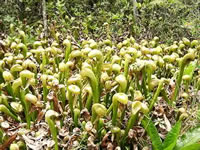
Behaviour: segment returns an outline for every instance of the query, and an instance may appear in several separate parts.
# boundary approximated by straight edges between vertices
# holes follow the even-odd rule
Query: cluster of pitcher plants
[[[199,68],[200,42],[197,40],[190,40],[184,37],[181,41],[176,41],[171,45],[161,44],[159,38],[155,37],[150,41],[144,40],[138,41],[131,37],[118,42],[108,39],[101,41],[97,41],[90,39],[80,41],[76,41],[70,36],[64,38],[59,33],[55,33],[53,38],[48,40],[44,39],[40,39],[30,42],[26,33],[20,30],[5,39],[0,41],[1,45],[0,58],[0,143],[2,149],[18,150],[31,148],[29,141],[27,138],[31,134],[35,139],[40,138],[45,138],[52,139],[50,144],[39,145],[41,149],[125,149],[133,149],[136,147],[140,149],[173,150],[199,149],[200,145],[198,142],[200,137],[190,141],[178,139],[183,122],[190,114],[187,113],[188,104],[192,104],[193,99],[191,92],[197,94],[200,89],[200,72]],[[157,107],[163,104],[168,108],[174,110],[169,119],[170,128],[164,137],[159,134],[160,130],[157,129],[155,112]],[[142,144],[137,140],[137,130],[142,129],[142,137],[147,141]],[[45,135],[39,128],[42,127],[46,129]],[[188,133],[188,137],[195,136],[192,134]],[[11,132],[15,135],[11,140]],[[199,133],[197,129],[194,132]]]

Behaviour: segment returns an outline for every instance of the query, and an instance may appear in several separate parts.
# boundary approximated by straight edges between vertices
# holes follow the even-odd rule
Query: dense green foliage
[[[88,0],[79,1],[77,0],[70,0],[66,1],[62,0],[53,1],[51,0],[46,2],[47,9],[48,27],[50,31],[53,28],[64,34],[69,33],[78,39],[90,37],[91,38],[99,38],[112,37],[119,41],[122,37],[122,39],[128,36],[132,36],[138,39],[151,39],[155,36],[159,36],[162,41],[172,42],[174,40],[179,40],[183,37],[190,37],[190,39],[196,39],[200,37],[199,29],[200,31],[200,2],[196,0],[138,0],[136,6],[137,12],[134,16],[133,9],[134,7],[132,1],[122,0],[109,1],[105,0],[98,1]],[[0,29],[4,32],[8,31],[10,23],[13,23],[23,30],[26,30],[27,25],[35,29],[39,26],[43,24],[42,11],[42,2],[37,0],[25,1],[27,0],[5,0],[0,7]]]

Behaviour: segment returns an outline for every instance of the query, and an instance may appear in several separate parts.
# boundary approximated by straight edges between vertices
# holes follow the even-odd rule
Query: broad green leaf
[[[178,121],[169,132],[166,137],[163,144],[163,149],[166,150],[173,150],[173,149],[175,146],[180,132],[181,126],[181,121]]]
[[[198,143],[194,143],[196,144],[192,144],[188,146],[186,146],[180,149],[181,150],[200,150],[200,144]]]
[[[153,149],[156,150],[160,150],[164,149],[162,147],[162,142],[159,135],[157,130],[154,124],[151,119],[150,119],[146,117],[142,120],[142,124],[146,131],[148,135],[149,135],[152,142]]]
[[[196,61],[191,61],[193,62],[190,62],[188,66],[184,69],[184,74],[182,75],[189,75],[190,77],[191,78],[192,78],[195,68],[196,70],[196,65],[197,65]]]
[[[199,127],[192,129],[192,130],[185,133],[182,137],[178,139],[176,146],[174,150],[182,150],[181,148],[189,146],[199,142],[200,140],[200,127]]]

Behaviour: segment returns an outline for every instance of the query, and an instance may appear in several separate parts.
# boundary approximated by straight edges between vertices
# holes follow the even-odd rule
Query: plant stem
[[[85,107],[87,108],[89,112],[91,111],[92,101],[92,95],[89,94],[87,98]]]
[[[66,104],[66,94],[65,87],[62,87],[61,90],[61,98],[62,104],[63,110]]]
[[[87,68],[85,68],[81,71],[81,75],[85,77],[88,77],[89,79],[90,85],[92,89],[93,95],[94,103],[98,103],[99,101],[99,95],[100,97],[99,88],[99,84],[97,79],[94,73],[91,69]]]
[[[64,41],[66,46],[65,55],[65,64],[67,62],[69,58],[69,54],[71,53],[71,48],[72,50],[71,46],[71,42],[68,40],[66,40]]]
[[[153,107],[156,102],[161,90],[163,86],[164,81],[162,78],[159,83],[158,87],[151,101],[149,107],[150,112],[151,111]]]
[[[147,71],[146,73],[145,69],[143,69],[142,74],[142,87],[145,98],[147,97],[147,93],[146,82],[146,75]]]
[[[12,88],[10,81],[8,84],[7,82],[6,90],[8,91],[9,95],[11,95],[15,102],[15,95]]]
[[[76,108],[74,110],[74,116],[73,120],[74,120],[75,127],[78,127],[78,120],[80,116],[80,110]]]
[[[114,126],[116,123],[117,117],[118,107],[119,103],[118,105],[118,101],[114,100],[116,101],[113,101],[113,110],[112,123]]]
[[[0,112],[3,112],[14,119],[15,120],[19,122],[19,119],[16,117],[18,116],[16,116],[12,113],[10,111],[5,105],[1,104],[0,105]]]
[[[28,104],[25,99],[25,94],[26,94],[25,90],[20,90],[20,99],[22,104],[24,108],[24,111],[27,124],[27,128],[30,129],[31,120],[31,116],[29,114],[29,108]]]
[[[46,86],[43,86],[43,98],[44,102],[48,102],[47,101],[48,90]]]
[[[161,92],[161,94],[166,102],[167,102],[169,105],[170,101],[168,97],[165,89],[162,89]]]
[[[184,69],[186,65],[184,64],[186,63],[181,63],[180,69],[176,84],[172,99],[171,100],[171,105],[175,100],[176,102],[176,99],[178,95],[181,83],[183,74],[184,73]]]
[[[55,126],[54,121],[50,119],[48,119],[47,122],[49,126],[54,142],[55,140],[54,150],[59,150],[58,145],[57,134],[57,130]]]
[[[132,114],[130,119],[129,120],[126,128],[125,131],[124,135],[122,139],[122,143],[125,143],[125,141],[128,135],[129,130],[132,128],[136,121],[138,116],[138,113],[134,114]]]
[[[73,105],[73,97],[71,92],[70,91],[68,97],[69,95],[69,106],[72,117],[73,118],[74,118],[74,114]]]

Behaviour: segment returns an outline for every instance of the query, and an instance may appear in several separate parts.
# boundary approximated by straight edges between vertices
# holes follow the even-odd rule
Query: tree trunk
[[[135,0],[133,0],[133,9],[134,21],[138,20],[137,19],[137,9],[136,4],[137,6],[137,1]]]
[[[48,35],[47,22],[46,8],[46,1],[44,0],[42,0],[42,9],[43,19],[44,29],[44,33],[45,39]]]

